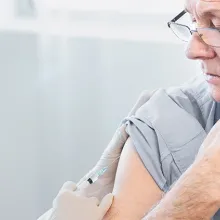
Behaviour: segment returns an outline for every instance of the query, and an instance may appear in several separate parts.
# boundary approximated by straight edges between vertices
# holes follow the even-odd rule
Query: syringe
[[[77,187],[77,189],[80,185],[84,185],[82,186],[81,187],[83,188],[87,186],[89,183],[90,185],[96,182],[99,178],[100,177],[113,165],[120,157],[120,156],[114,160],[111,164],[101,169],[97,172],[93,174],[84,182],[80,183]]]
[[[108,169],[108,167],[105,167],[103,168],[96,173],[94,174],[88,179],[86,180],[90,183],[88,184],[92,184],[97,181],[99,177],[103,175]]]

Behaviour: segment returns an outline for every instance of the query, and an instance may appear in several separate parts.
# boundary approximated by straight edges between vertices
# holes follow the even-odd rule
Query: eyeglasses
[[[188,42],[191,38],[193,33],[198,33],[198,35],[204,43],[205,43],[210,46],[215,47],[220,47],[220,29],[216,28],[195,28],[194,30],[189,27],[186,25],[180,24],[175,22],[178,20],[184,15],[188,12],[184,10],[169,22],[168,21],[168,26],[178,38],[186,42]]]

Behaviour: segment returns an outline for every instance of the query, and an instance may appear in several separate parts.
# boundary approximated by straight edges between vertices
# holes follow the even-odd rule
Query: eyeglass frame
[[[211,27],[203,28],[197,28],[194,30],[189,27],[189,26],[177,23],[175,22],[177,21],[184,15],[188,12],[185,10],[184,10],[181,12],[170,21],[167,24],[168,26],[172,31],[171,24],[173,24],[173,23],[187,28],[191,34],[192,35],[193,33],[197,33],[202,41],[207,45],[211,47],[213,47],[220,48],[220,44],[219,46],[213,46],[208,44],[203,40],[198,31],[198,29],[206,29],[215,30],[219,32],[220,32],[220,28]],[[187,42],[189,41],[185,41],[176,35],[174,31],[173,31],[176,36],[180,39],[185,42]]]

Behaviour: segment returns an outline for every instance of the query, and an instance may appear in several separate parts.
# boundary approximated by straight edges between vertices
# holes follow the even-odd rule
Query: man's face
[[[206,79],[210,86],[212,96],[215,100],[220,102],[220,48],[213,47],[209,46],[203,42],[196,32],[194,33],[187,47],[186,54],[189,59],[196,59],[201,61],[202,70],[206,77]],[[192,21],[196,24],[197,27],[211,27],[220,28],[220,0],[186,0],[186,10],[190,13]]]

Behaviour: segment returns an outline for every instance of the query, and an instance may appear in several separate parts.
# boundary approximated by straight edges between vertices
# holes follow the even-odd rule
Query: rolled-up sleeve
[[[126,131],[130,137],[134,145],[136,150],[140,157],[144,165],[154,180],[155,182],[162,191],[167,191],[168,188],[166,180],[163,174],[161,159],[161,152],[159,149],[158,139],[153,129],[144,122],[134,117],[130,117],[124,120],[126,127]]]

